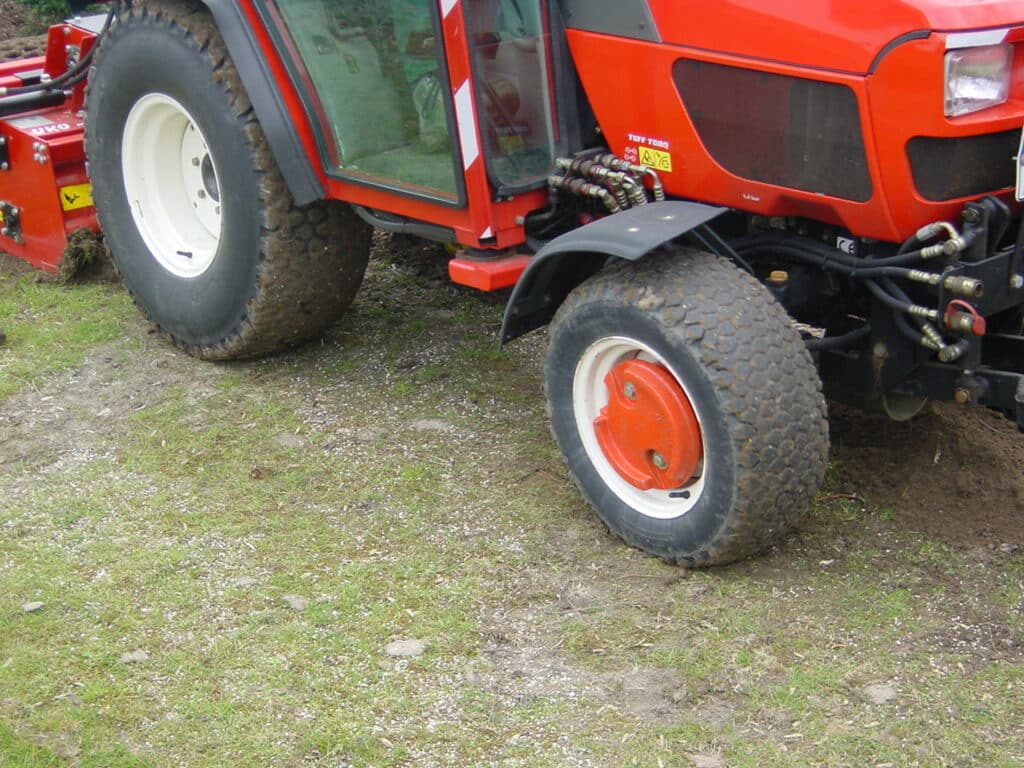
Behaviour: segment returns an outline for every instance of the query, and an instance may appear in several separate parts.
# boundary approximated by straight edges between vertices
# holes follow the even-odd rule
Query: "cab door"
[[[265,0],[257,2],[310,120],[330,196],[421,222],[449,227],[456,242],[476,248],[504,248],[523,242],[524,214],[546,205],[546,180],[554,154],[553,85],[546,0]]]
[[[299,74],[312,93],[310,99],[320,122],[328,173],[357,181],[399,189],[408,194],[453,204],[463,204],[462,187],[451,129],[452,115],[437,9],[435,0],[279,0],[267,4],[278,13],[299,61]]]
[[[473,59],[477,101],[482,118],[482,131],[488,173],[493,185],[500,190],[518,190],[545,179],[551,170],[557,140],[555,84],[547,3],[540,0],[465,0],[465,13]]]

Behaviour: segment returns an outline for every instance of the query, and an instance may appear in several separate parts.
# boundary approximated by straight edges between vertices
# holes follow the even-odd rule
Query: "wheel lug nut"
[[[197,157],[193,157],[191,161],[191,164],[195,167],[199,167],[200,165],[200,159]]]
[[[623,392],[626,398],[631,400],[635,400],[637,396],[636,387],[632,382],[626,382],[623,388]]]
[[[656,468],[663,471],[668,469],[668,463],[664,456],[656,451],[653,451],[651,457],[651,461]]]
[[[198,193],[198,197],[201,199],[205,199],[207,195],[205,191],[199,189]]]

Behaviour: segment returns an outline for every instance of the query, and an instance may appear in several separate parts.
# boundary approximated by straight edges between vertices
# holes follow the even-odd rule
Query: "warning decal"
[[[92,189],[91,184],[79,184],[62,187],[59,192],[63,211],[71,211],[93,206]]]
[[[673,169],[672,166],[672,158],[671,153],[647,147],[639,147],[639,162],[642,164],[659,171],[671,173]]]

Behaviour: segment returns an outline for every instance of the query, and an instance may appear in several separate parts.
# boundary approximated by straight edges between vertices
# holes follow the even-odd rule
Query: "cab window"
[[[437,31],[435,0],[276,0],[275,5],[319,101],[325,133],[331,140],[331,162],[341,174],[391,186],[398,186],[426,196],[455,199],[459,189],[451,127],[450,90],[443,75],[443,49]]]
[[[542,0],[467,0],[465,7],[472,48],[485,151],[492,180],[502,186],[521,187],[548,175],[554,158],[555,127],[552,111],[553,85],[545,20],[548,5]]]

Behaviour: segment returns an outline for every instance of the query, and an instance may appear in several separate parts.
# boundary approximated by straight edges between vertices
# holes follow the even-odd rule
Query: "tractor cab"
[[[365,209],[383,209],[414,220],[451,222],[451,240],[482,247],[493,246],[502,226],[501,200],[522,192],[544,188],[556,154],[559,133],[556,126],[553,66],[546,5],[542,0],[468,0],[462,4],[417,0],[369,0],[341,3],[330,0],[267,0],[256,4],[266,16],[312,123],[324,174],[333,182],[378,193],[366,198]]]

